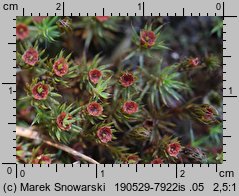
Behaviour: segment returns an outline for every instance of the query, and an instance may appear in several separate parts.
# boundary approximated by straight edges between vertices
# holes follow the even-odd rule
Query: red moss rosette
[[[103,109],[103,108],[99,103],[95,102],[92,102],[88,104],[87,107],[87,111],[89,115],[94,116],[98,116],[102,115]]]
[[[72,116],[69,114],[65,112],[62,112],[61,114],[57,116],[56,122],[58,127],[59,128],[64,131],[66,131],[70,129],[71,129],[72,124],[67,122],[67,121],[72,119]]]
[[[34,66],[38,61],[39,56],[38,51],[33,48],[28,48],[30,49],[26,50],[22,57],[22,59],[25,63],[29,65]]]
[[[22,23],[19,24],[17,24],[16,27],[16,35],[17,39],[22,40],[26,39],[29,35],[29,28],[27,27],[28,26]]]
[[[68,64],[64,58],[59,58],[58,61],[57,59],[53,65],[53,70],[56,75],[60,77],[61,77],[67,74],[68,72],[69,65]]]
[[[107,143],[112,140],[112,132],[110,127],[106,126],[99,128],[97,132],[97,136],[102,143]]]
[[[146,48],[150,48],[155,45],[156,40],[156,36],[154,32],[152,31],[144,30],[140,32],[140,43],[142,47]]]
[[[181,151],[181,147],[180,143],[176,142],[168,144],[167,149],[166,150],[169,155],[173,157],[177,157],[180,151]]]
[[[121,85],[125,87],[129,87],[129,86],[133,85],[133,84],[135,80],[134,75],[131,73],[125,72],[127,73],[125,73],[121,76],[119,82],[120,80]]]
[[[136,102],[132,101],[126,101],[123,105],[122,109],[124,113],[129,114],[133,114],[137,112],[138,112],[138,104]]]
[[[33,87],[31,91],[32,91],[32,96],[33,94],[34,99],[39,100],[45,100],[47,97],[49,93],[49,88],[47,84],[44,84],[40,82],[35,85]]]
[[[102,75],[102,72],[100,70],[96,69],[93,69],[89,71],[88,75],[89,79],[93,84],[97,84],[99,81]]]

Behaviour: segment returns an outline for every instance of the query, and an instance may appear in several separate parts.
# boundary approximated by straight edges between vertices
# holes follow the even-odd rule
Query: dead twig
[[[42,135],[36,131],[32,128],[27,128],[16,126],[16,133],[18,136],[25,137],[31,139],[38,140],[42,140],[42,142],[48,144],[48,145],[64,151],[72,155],[72,156],[76,156],[90,163],[97,164],[99,164],[99,162],[71,148],[65,145],[59,143],[52,140],[48,137],[44,135]]]

